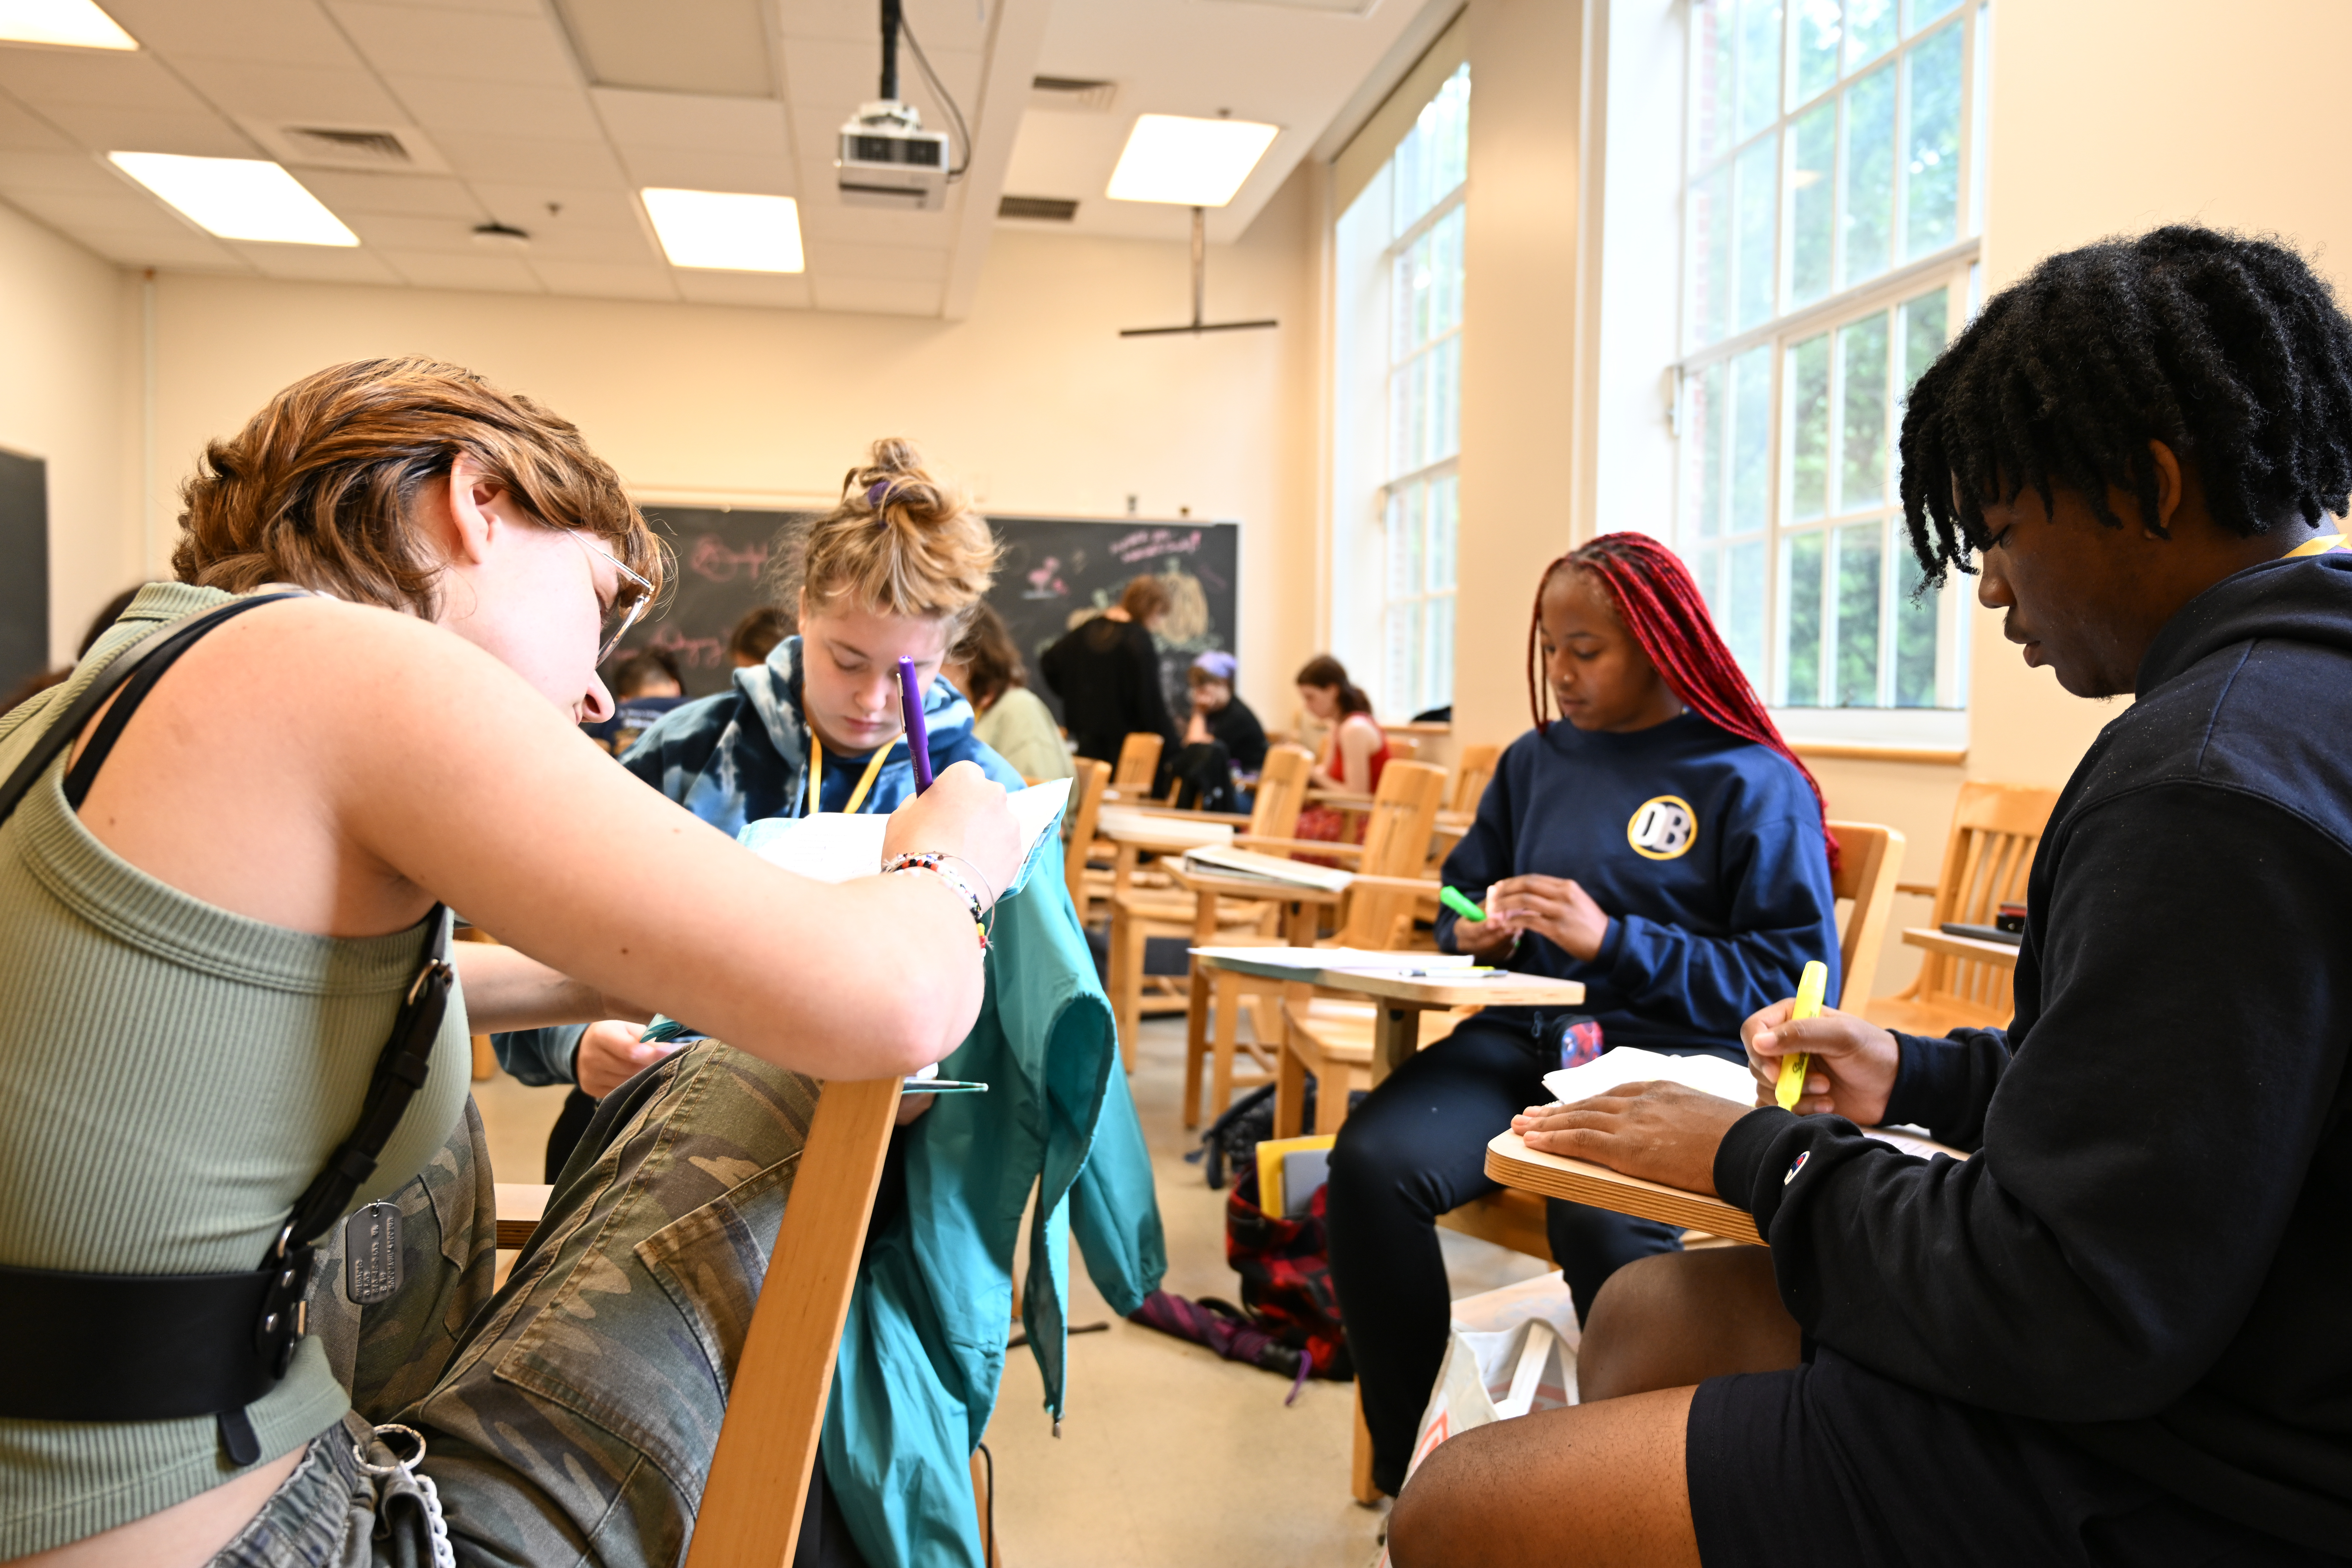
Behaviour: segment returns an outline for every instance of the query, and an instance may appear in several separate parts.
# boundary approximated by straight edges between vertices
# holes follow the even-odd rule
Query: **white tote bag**
[[[1580,1337],[1571,1299],[1560,1273],[1556,1272],[1453,1303],[1449,1345],[1429,1403],[1420,1422],[1407,1479],[1438,1446],[1453,1436],[1495,1422],[1577,1403],[1576,1349]],[[1378,1563],[1388,1568],[1385,1548]]]

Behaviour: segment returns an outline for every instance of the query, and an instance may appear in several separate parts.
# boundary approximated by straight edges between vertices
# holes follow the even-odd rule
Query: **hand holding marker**
[[[1442,905],[1464,920],[1483,922],[1487,917],[1484,910],[1454,887],[1445,886],[1441,889],[1439,899]]]
[[[902,656],[897,660],[905,732],[918,795],[927,791],[933,782],[919,679],[911,658]],[[926,1094],[988,1091],[986,1083],[908,1076],[902,1083],[903,1093]]]
[[[1827,975],[1825,963],[1810,960],[1803,968],[1790,1016],[1791,1022],[1819,1016],[1826,989]],[[1793,1110],[1801,1095],[1810,1068],[1810,1053],[1798,1053],[1783,1056],[1775,1087],[1775,1100],[1780,1109]]]

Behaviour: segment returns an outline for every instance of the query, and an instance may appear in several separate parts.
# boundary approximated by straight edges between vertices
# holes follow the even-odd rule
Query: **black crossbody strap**
[[[453,984],[448,912],[437,903],[426,919],[424,954],[376,1063],[357,1125],[301,1196],[257,1269],[229,1274],[127,1276],[0,1267],[0,1321],[34,1325],[42,1351],[0,1363],[0,1417],[74,1421],[145,1421],[215,1414],[229,1461],[242,1467],[259,1459],[258,1443],[244,1409],[281,1380],[307,1327],[304,1305],[315,1246],[368,1179],[428,1071]],[[194,642],[228,618],[294,593],[245,598],[166,627],[120,654],[52,722],[0,786],[1,822],[111,697],[121,692],[68,773],[66,788],[77,806],[128,720],[166,669]]]

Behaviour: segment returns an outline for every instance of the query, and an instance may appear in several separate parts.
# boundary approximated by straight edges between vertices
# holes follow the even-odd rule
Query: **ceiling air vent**
[[[403,167],[414,165],[415,159],[396,133],[389,131],[295,126],[287,126],[282,132],[288,143],[312,161],[362,163],[371,166]]]
[[[238,121],[275,159],[291,165],[404,174],[448,172],[446,161],[423,132],[411,125],[283,123],[239,116]]]
[[[1073,222],[1079,203],[1076,199],[1006,195],[1000,197],[999,218],[1066,223]]]
[[[1108,80],[1041,75],[1033,77],[1032,108],[1064,111],[1105,112],[1110,110],[1118,95],[1118,83]]]

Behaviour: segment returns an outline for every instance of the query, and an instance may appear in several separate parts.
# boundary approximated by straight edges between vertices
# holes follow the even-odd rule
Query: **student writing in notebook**
[[[1637,532],[1607,534],[1552,563],[1538,582],[1528,694],[1538,726],[1507,749],[1470,831],[1445,861],[1444,881],[1486,898],[1485,921],[1441,917],[1440,943],[1488,963],[1585,984],[1587,1022],[1528,1008],[1487,1008],[1385,1079],[1343,1125],[1331,1163],[1327,1223],[1332,1268],[1373,1444],[1375,1481],[1395,1492],[1445,1347],[1449,1301],[1434,1217],[1496,1187],[1484,1174],[1485,1144],[1542,1090],[1541,1077],[1599,1031],[1602,1044],[1738,1057],[1740,1020],[1793,986],[1807,958],[1838,953],[1822,805],[1808,775],[1788,751],[1712,627],[1689,574],[1661,543]],[[1548,1205],[1549,1237],[1581,1313],[1621,1265],[1679,1246],[1672,1227],[1579,1205]],[[1566,721],[1546,721],[1545,697]]]
[[[1529,1144],[1719,1196],[1749,1211],[1769,1245],[1638,1264],[1603,1291],[1583,1347],[1584,1405],[1493,1426],[1437,1448],[1398,1504],[1391,1539],[1398,1568],[1507,1561],[1665,1564],[2313,1564],[2352,1557],[2352,1342],[2342,1331],[2352,1277],[2352,558],[2333,548],[2352,487],[2352,322],[2303,258],[2277,244],[2179,226],[2053,257],[1993,300],[1912,389],[1902,431],[1903,493],[1913,545],[1928,577],[1973,569],[2009,639],[2077,697],[2137,699],[2103,729],[2063,792],[2033,865],[2011,1026],[1930,1039],[1895,1035],[1838,1012],[1800,1024],[1778,1003],[1747,1026],[1759,1087],[1790,1051],[1812,1058],[1797,1115],[1648,1086],[1519,1119]],[[1919,1159],[1861,1137],[1854,1123],[1917,1121],[1974,1157]]]
[[[728,689],[667,712],[622,756],[622,764],[704,820],[732,835],[750,820],[821,812],[889,812],[916,793],[898,708],[896,659],[910,656],[926,685],[924,710],[934,772],[968,760],[1006,788],[1023,788],[1023,776],[974,736],[971,707],[938,670],[992,577],[999,548],[984,519],[954,490],[930,476],[909,442],[884,438],[845,479],[842,500],[831,512],[781,541],[772,593],[795,606],[800,632],[773,645],[763,662],[735,669]],[[614,1020],[499,1037],[500,1061],[526,1083],[572,1081],[599,1098],[669,1049],[640,1041],[642,1025]],[[909,1096],[904,1116],[918,1114],[924,1099]]]

